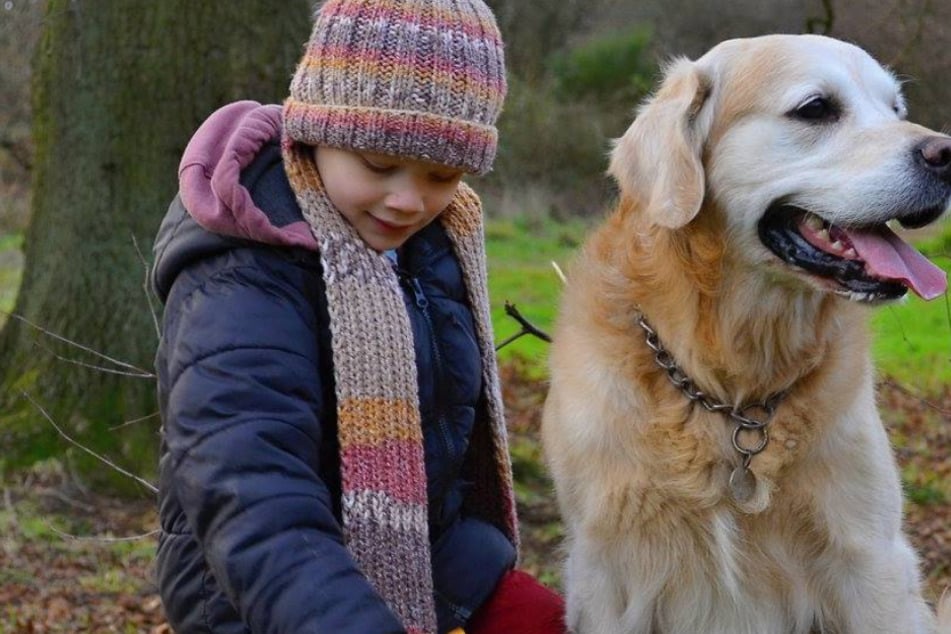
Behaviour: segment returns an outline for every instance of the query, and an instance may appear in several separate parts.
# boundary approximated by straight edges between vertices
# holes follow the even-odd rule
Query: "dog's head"
[[[770,273],[857,301],[872,302],[898,298],[909,288],[929,299],[946,291],[946,275],[885,226],[893,220],[905,227],[921,227],[937,219],[951,203],[951,138],[906,121],[906,107],[897,79],[859,47],[821,36],[776,35],[724,42],[696,61],[681,59],[671,64],[658,91],[643,107],[612,153],[610,172],[621,188],[622,196],[633,199],[651,224],[676,229],[688,224],[700,213],[722,213],[732,256]]]

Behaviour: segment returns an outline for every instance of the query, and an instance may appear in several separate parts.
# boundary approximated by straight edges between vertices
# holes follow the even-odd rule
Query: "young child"
[[[460,178],[489,171],[496,151],[496,121],[506,92],[502,43],[491,11],[479,0],[330,0],[322,5],[283,109],[244,101],[224,107],[202,125],[186,149],[180,168],[180,192],[164,221],[155,245],[154,286],[165,303],[164,332],[157,358],[163,429],[160,469],[161,529],[157,561],[158,582],[169,621],[177,633],[432,633],[464,628],[466,632],[563,633],[562,599],[514,567],[518,540],[514,498],[488,307],[480,202]]]

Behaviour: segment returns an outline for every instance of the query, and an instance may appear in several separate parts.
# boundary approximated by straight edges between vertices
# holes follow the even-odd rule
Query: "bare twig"
[[[902,322],[900,316],[893,306],[888,306],[888,310],[889,314],[893,317],[901,335],[902,340],[907,344],[911,342],[910,341],[905,330]]]
[[[59,434],[71,444],[85,452],[109,466],[121,474],[131,478],[154,493],[159,492],[153,484],[118,466],[106,458],[86,447],[69,436],[62,429],[42,406],[25,391],[20,392],[46,419],[57,431]]]
[[[79,536],[67,533],[58,529],[50,523],[46,522],[46,526],[53,532],[66,539],[83,542],[92,542],[105,544],[126,542],[137,541],[151,537],[159,533],[161,529],[157,529],[138,535],[119,537],[81,536]]]
[[[129,372],[131,371],[118,370],[81,361],[62,356],[47,346],[45,346],[34,340],[33,344],[51,355],[58,360],[82,367],[106,373],[137,378],[154,379],[156,375],[149,373],[144,373],[141,371]]]
[[[567,278],[566,276],[560,267],[555,261],[551,261],[551,264],[554,269],[556,274],[559,278],[562,283],[565,284],[567,283]]]
[[[161,340],[161,330],[158,316],[156,308],[154,304],[150,287],[150,267],[143,253],[140,248],[137,240],[134,234],[132,234],[132,240],[136,251],[144,267],[145,273],[143,284],[143,289],[148,305],[157,337],[157,339]]]
[[[52,338],[89,353],[99,358],[142,375],[147,375],[153,377],[149,372],[131,364],[121,361],[99,352],[91,348],[78,343],[50,331],[32,322],[19,314],[0,311],[8,317],[20,321],[46,335]]]
[[[886,386],[896,390],[905,395],[917,400],[928,408],[940,414],[945,417],[951,416],[951,412],[932,402],[895,381],[890,379],[886,379],[879,382],[879,385]]]
[[[129,420],[117,425],[110,428],[109,431],[114,431],[135,424],[158,417],[160,414],[160,412],[153,412],[151,414],[134,419]]]
[[[521,331],[506,339],[495,347],[496,352],[524,335],[532,335],[546,342],[551,343],[551,338],[548,334],[534,326],[526,319],[522,316],[514,304],[506,301],[505,308],[506,314],[518,321],[522,327]]]

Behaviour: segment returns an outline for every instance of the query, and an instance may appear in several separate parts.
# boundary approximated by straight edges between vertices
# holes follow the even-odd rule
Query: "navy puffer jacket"
[[[157,566],[158,580],[168,619],[177,633],[391,633],[405,630],[359,570],[344,545],[340,525],[340,479],[328,320],[318,254],[301,247],[303,219],[283,171],[274,118],[249,105],[219,116],[204,140],[193,141],[182,164],[210,179],[206,209],[186,209],[177,197],[164,220],[156,242],[152,284],[166,305],[157,365],[163,428],[160,469],[160,536]],[[409,240],[401,251],[399,265],[415,341],[428,485],[434,588],[440,632],[460,626],[486,600],[503,573],[514,565],[515,549],[498,528],[460,513],[467,484],[458,476],[473,425],[483,424],[480,361],[461,273],[443,229],[435,222]]]

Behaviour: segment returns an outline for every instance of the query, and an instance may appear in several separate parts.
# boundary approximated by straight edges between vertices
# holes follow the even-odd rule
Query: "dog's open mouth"
[[[900,298],[909,288],[924,299],[933,299],[947,290],[946,274],[898,236],[884,224],[846,227],[836,226],[808,211],[788,204],[776,203],[769,208],[759,223],[759,236],[764,245],[784,261],[809,273],[835,283],[840,294],[857,301],[874,302]],[[920,213],[902,223],[908,226],[923,226],[938,217],[942,210],[936,209]]]

